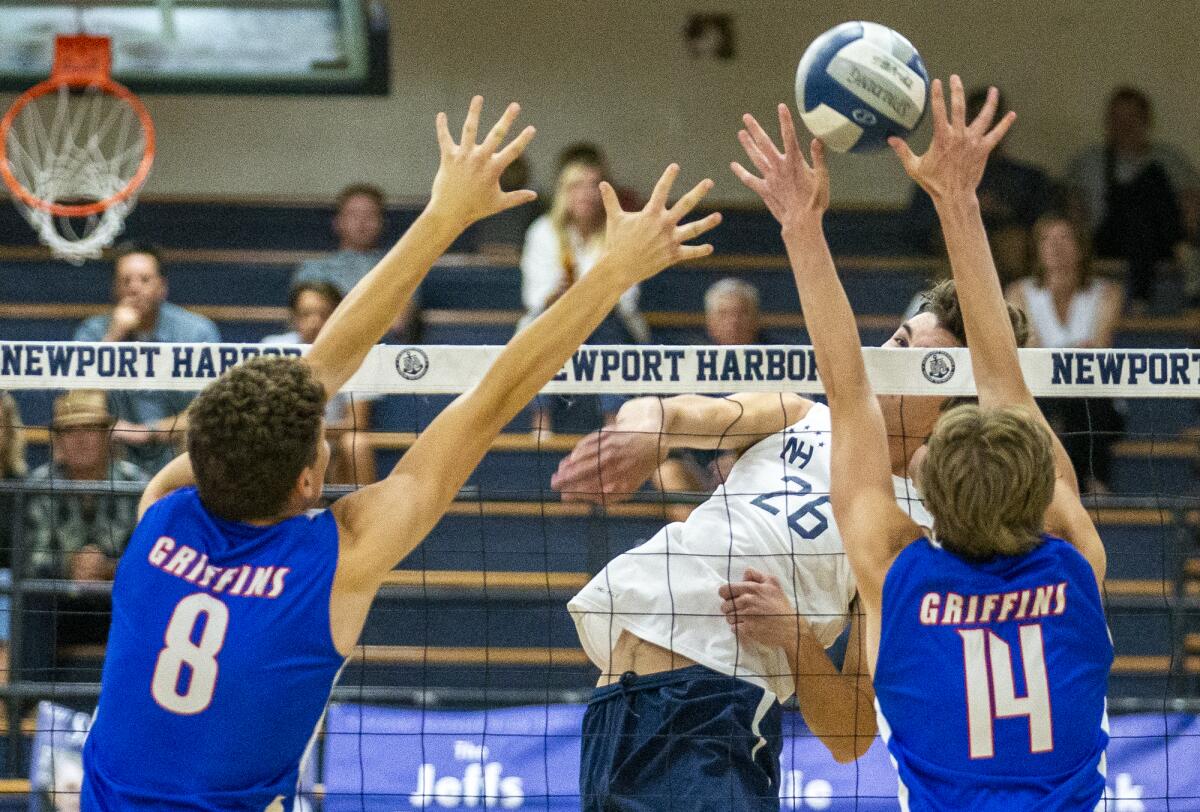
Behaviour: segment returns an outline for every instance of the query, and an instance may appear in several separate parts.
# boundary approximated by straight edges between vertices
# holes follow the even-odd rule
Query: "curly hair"
[[[922,481],[924,504],[934,519],[934,531],[943,547],[968,559],[983,560],[999,555],[1020,555],[1040,545],[1045,513],[1053,496],[1055,472],[1051,435],[1043,423],[1021,407],[986,409],[973,405],[962,405],[942,415],[928,443]]]
[[[256,358],[231,370],[209,386],[196,398],[189,409],[188,448],[202,504],[214,515],[227,520],[242,521],[273,519],[281,514],[301,472],[315,461],[326,394],[306,363],[294,358]]]

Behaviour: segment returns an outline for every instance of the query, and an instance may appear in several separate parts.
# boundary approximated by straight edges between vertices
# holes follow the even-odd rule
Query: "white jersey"
[[[584,647],[592,661],[608,674],[612,647],[623,630],[719,672],[745,679],[774,693],[782,702],[794,693],[792,671],[783,650],[736,638],[721,612],[720,586],[741,580],[748,566],[777,578],[798,612],[806,618],[820,641],[828,648],[846,627],[856,587],[829,502],[831,425],[829,407],[815,403],[802,420],[750,447],[734,465],[725,483],[684,522],[668,524],[647,542],[611,561],[568,605]],[[910,480],[894,476],[898,502],[919,525],[932,525]]]

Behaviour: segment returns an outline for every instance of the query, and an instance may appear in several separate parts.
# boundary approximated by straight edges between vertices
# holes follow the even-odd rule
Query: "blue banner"
[[[578,778],[582,706],[541,706],[473,712],[403,710],[353,705],[334,705],[328,713],[322,774],[326,812],[397,812],[401,810],[514,809],[560,812],[579,809]],[[1108,788],[1097,809],[1106,812],[1146,812],[1200,810],[1200,717],[1177,714],[1114,716],[1108,753]],[[782,810],[829,810],[833,812],[896,810],[896,774],[879,739],[863,758],[849,765],[838,765],[793,712],[786,715],[780,792]]]

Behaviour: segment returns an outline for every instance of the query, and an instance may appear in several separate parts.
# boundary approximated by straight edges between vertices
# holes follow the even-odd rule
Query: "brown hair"
[[[967,559],[984,560],[999,555],[1021,555],[1040,545],[1045,513],[1053,496],[1055,473],[1051,436],[1043,423],[1023,408],[984,409],[967,403],[942,414],[930,438],[922,472],[923,503],[933,517],[935,535],[944,548]]]
[[[967,345],[965,326],[957,295],[955,283],[951,278],[941,282],[921,294],[922,302],[918,312],[931,312],[937,320],[939,325],[951,333],[962,347]],[[1029,329],[1026,315],[1021,308],[1009,303],[1008,313],[1018,347],[1024,347],[1029,337]]]
[[[0,479],[24,477],[28,472],[26,457],[26,443],[23,423],[16,402],[9,393],[0,391]]]
[[[339,213],[347,201],[356,196],[364,196],[370,198],[378,207],[382,213],[385,209],[385,196],[382,190],[375,185],[364,183],[356,183],[347,186],[340,191],[335,199],[336,209]]]
[[[281,514],[302,470],[315,462],[326,393],[305,362],[292,358],[256,358],[231,370],[209,386],[195,399],[188,411],[188,448],[202,503],[212,514],[227,520],[244,521],[273,519]]]
[[[1079,273],[1077,287],[1082,290],[1088,287],[1093,276],[1091,244],[1086,233],[1075,220],[1062,213],[1047,213],[1038,218],[1032,226],[1030,245],[1036,283],[1040,288],[1045,286],[1045,271],[1038,258],[1039,246],[1047,230],[1053,225],[1060,223],[1067,225],[1076,243],[1080,254]]]
[[[322,280],[311,280],[300,282],[294,285],[289,292],[288,305],[290,311],[295,311],[300,297],[304,292],[312,292],[324,297],[335,309],[341,302],[343,297],[339,289],[330,282]]]

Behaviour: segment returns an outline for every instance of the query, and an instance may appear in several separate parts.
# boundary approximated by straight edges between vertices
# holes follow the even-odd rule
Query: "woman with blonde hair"
[[[1086,239],[1069,219],[1059,214],[1050,214],[1038,219],[1033,228],[1036,269],[1035,276],[1012,283],[1006,292],[1008,300],[1025,311],[1030,322],[1030,346],[1057,348],[1105,348],[1113,346],[1113,337],[1124,303],[1124,293],[1117,283],[1093,275]],[[1112,447],[1124,429],[1124,419],[1110,398],[1064,398],[1048,400],[1043,404],[1051,423],[1061,437],[1075,470],[1077,479],[1089,492],[1108,492],[1112,466]]]
[[[559,172],[549,212],[535,220],[526,233],[520,264],[522,275],[522,299],[527,312],[518,325],[518,331],[539,315],[562,296],[571,286],[590,271],[603,250],[606,220],[598,185],[608,180],[603,166],[590,160],[573,160],[564,164]],[[589,338],[587,343],[606,344],[642,343],[649,341],[649,330],[638,308],[639,287],[635,285],[624,293],[613,311]],[[600,406],[606,420],[615,414],[622,402],[620,396],[600,396]],[[548,429],[549,410],[539,407],[534,418],[534,430]]]
[[[28,471],[26,459],[26,445],[23,431],[24,427],[17,404],[9,393],[0,391],[0,480],[25,478]]]
[[[0,481],[24,479],[28,473],[24,427],[17,404],[9,393],[0,390]],[[20,512],[15,509],[13,494],[0,493],[0,585],[7,586],[11,585],[11,567],[14,524],[19,520]],[[8,594],[0,595],[0,683],[7,682],[10,599]]]

